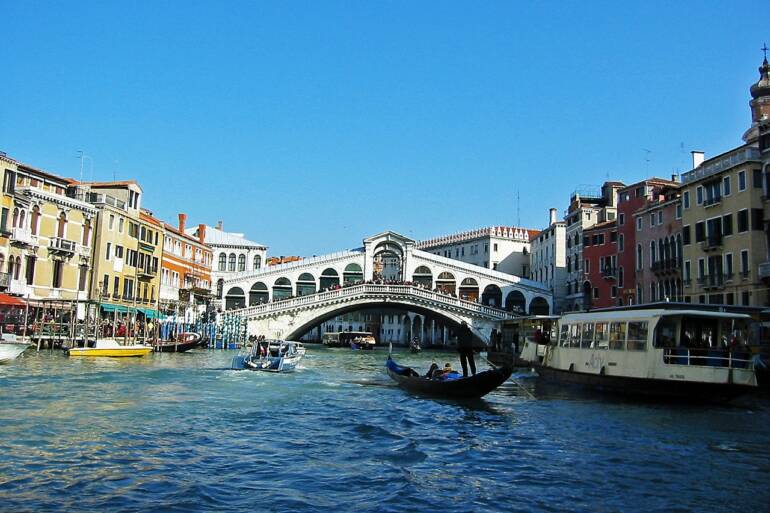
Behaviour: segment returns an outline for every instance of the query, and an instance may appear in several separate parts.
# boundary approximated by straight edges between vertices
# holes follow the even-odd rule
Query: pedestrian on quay
[[[473,352],[473,335],[466,321],[463,321],[458,331],[458,350],[463,371],[463,377],[468,377],[468,366],[469,364],[472,375],[476,375],[476,370]]]

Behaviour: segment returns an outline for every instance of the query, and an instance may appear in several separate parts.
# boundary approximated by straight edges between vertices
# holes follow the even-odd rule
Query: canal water
[[[283,375],[226,370],[234,353],[219,351],[160,355],[128,360],[71,360],[57,352],[26,355],[0,371],[0,511],[276,511],[391,512],[570,511],[767,511],[770,500],[770,401],[754,399],[730,406],[690,406],[643,403],[565,390],[546,390],[531,377],[520,375],[481,401],[464,404],[416,398],[393,386],[384,370],[385,351],[366,353],[312,347],[297,372]],[[455,354],[399,354],[396,359],[426,368],[432,359],[457,363]]]

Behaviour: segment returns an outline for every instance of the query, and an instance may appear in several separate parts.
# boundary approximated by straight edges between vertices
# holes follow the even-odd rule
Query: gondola
[[[157,352],[185,352],[200,346],[202,341],[202,337],[200,334],[192,332],[179,333],[177,340],[167,341],[158,341],[154,346],[154,350]]]
[[[388,374],[400,387],[413,393],[451,399],[475,399],[484,396],[504,383],[512,375],[512,369],[508,367],[500,367],[480,372],[473,376],[462,378],[442,380],[428,378],[419,374],[411,368],[398,365],[389,355],[386,364]]]

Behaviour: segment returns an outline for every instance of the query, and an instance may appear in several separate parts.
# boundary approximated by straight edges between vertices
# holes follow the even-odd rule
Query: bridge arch
[[[332,289],[340,285],[340,281],[339,274],[334,268],[327,268],[322,271],[320,276],[319,285],[319,290],[322,291]]]
[[[310,294],[314,294],[316,291],[316,284],[315,277],[310,273],[302,273],[298,278],[296,284],[296,296],[301,296]]]
[[[246,307],[246,297],[244,292],[242,288],[238,287],[231,287],[228,291],[225,297],[225,309],[228,310]]]
[[[363,271],[360,265],[356,263],[349,263],[345,268],[343,272],[343,284],[349,284],[358,282],[363,281]]]
[[[274,282],[273,289],[273,301],[284,299],[291,297],[292,293],[292,286],[291,282],[288,278],[284,277],[280,277]]]
[[[540,296],[536,296],[531,300],[529,308],[529,315],[550,315],[550,307],[548,301],[544,298]]]
[[[262,282],[255,282],[252,286],[249,292],[249,305],[251,306],[255,305],[269,302],[269,292],[268,288],[266,284]]]
[[[499,286],[494,284],[490,284],[486,286],[482,295],[482,304],[499,308],[502,307],[502,291]]]
[[[506,297],[505,304],[505,310],[516,313],[525,314],[527,310],[527,304],[526,299],[523,293],[517,290],[515,290],[508,293]]]
[[[427,288],[432,290],[433,284],[433,274],[429,267],[425,266],[418,266],[414,271],[412,277],[412,282],[419,285]]]
[[[475,279],[470,277],[466,277],[461,281],[459,289],[459,298],[465,300],[477,302],[479,298],[479,284]]]
[[[451,272],[445,271],[438,275],[436,282],[436,288],[440,291],[451,295],[455,295],[456,289],[456,282],[455,277]]]

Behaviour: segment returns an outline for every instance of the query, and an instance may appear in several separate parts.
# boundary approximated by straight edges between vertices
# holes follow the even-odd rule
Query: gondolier
[[[476,370],[473,352],[473,335],[466,321],[463,321],[458,331],[458,351],[460,355],[460,360],[463,372],[463,377],[468,377],[468,366],[469,364],[472,375],[476,375]]]

